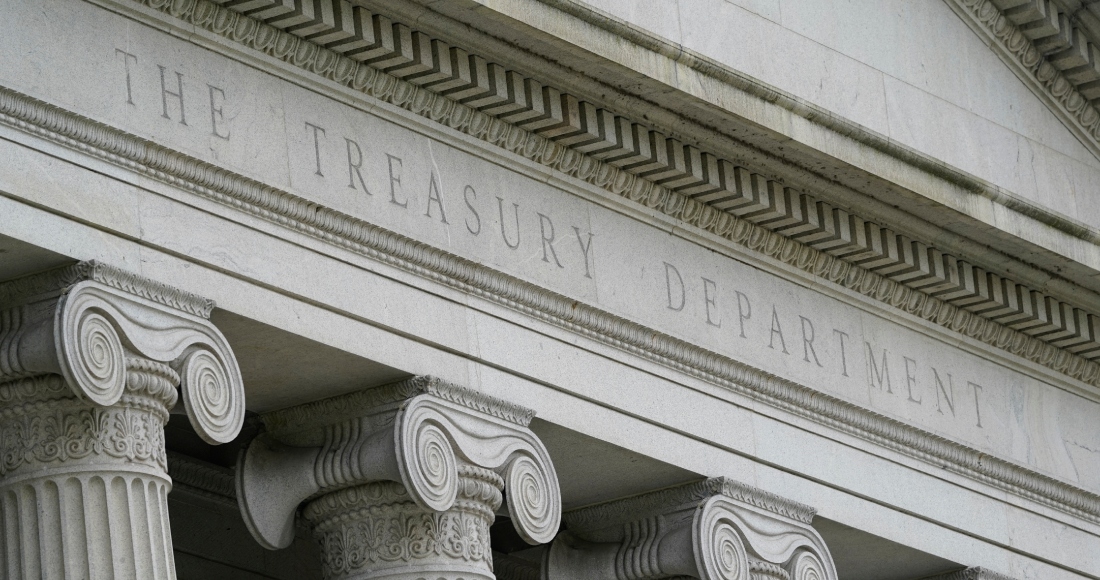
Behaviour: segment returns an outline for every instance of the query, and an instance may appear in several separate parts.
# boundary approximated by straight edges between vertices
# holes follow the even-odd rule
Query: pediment
[[[954,11],[1095,157],[1100,158],[1100,17],[1100,7],[1075,0],[944,0]]]

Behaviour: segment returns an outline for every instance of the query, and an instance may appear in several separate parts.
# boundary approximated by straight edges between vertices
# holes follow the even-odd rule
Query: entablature
[[[1044,294],[946,254],[925,262],[936,250],[890,228],[858,218],[846,210],[657,131],[560,92],[516,92],[517,85],[528,89],[536,81],[483,60],[485,77],[461,79],[472,93],[459,99],[430,89],[455,77],[416,84],[435,69],[425,68],[423,44],[398,45],[396,39],[413,37],[413,29],[394,23],[377,28],[395,33],[373,64],[354,59],[228,9],[202,1],[159,6],[173,17],[186,18],[206,34],[259,59],[277,60],[311,82],[341,84],[372,105],[397,108],[496,148],[560,178],[602,189],[697,237],[734,245],[850,290],[1095,385],[1097,364],[1091,360],[1091,314]],[[1007,461],[993,460],[976,450],[754,368],[677,337],[440,249],[162,145],[5,89],[0,103],[9,125],[81,150],[215,201],[566,328],[797,413],[832,424],[905,453],[948,463],[951,468],[978,478],[990,478],[1013,491],[1086,518],[1099,514],[1096,495]],[[987,283],[1003,290],[1009,282],[1022,306],[995,301]],[[542,108],[516,98],[542,95]],[[384,17],[368,12],[371,29]],[[219,139],[217,116],[211,110],[214,137]],[[588,253],[580,232],[576,233],[587,264]],[[934,269],[952,263],[940,276]],[[480,62],[467,52],[471,65]]]

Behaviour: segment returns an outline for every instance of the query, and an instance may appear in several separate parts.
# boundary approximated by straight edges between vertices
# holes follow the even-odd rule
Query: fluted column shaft
[[[135,578],[155,580],[175,578],[166,498],[169,488],[163,432],[170,408],[176,403],[178,376],[169,366],[138,359],[129,359],[125,392],[116,404],[102,408],[78,399],[60,375],[46,375],[0,384],[0,535],[3,547],[0,579],[98,579]]]

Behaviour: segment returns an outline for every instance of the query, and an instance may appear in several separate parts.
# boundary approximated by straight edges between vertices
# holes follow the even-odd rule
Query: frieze
[[[204,6],[205,0],[192,0],[192,4],[173,6],[173,13],[213,32],[361,92],[393,104],[663,212],[685,222],[917,315],[1090,383],[1100,379],[1094,359],[1100,356],[1100,321],[1094,315],[829,204],[765,178],[605,110],[435,40],[432,49],[418,51],[383,34],[375,39],[355,38],[323,48],[293,34],[222,7]],[[420,34],[358,6],[353,18],[373,23],[360,28]],[[474,65],[467,80],[461,71],[440,72],[446,59],[439,51],[449,50],[486,68],[479,78]],[[410,65],[379,70],[370,63],[404,61]],[[312,125],[318,175],[321,171],[317,125]],[[347,140],[349,172],[363,161],[358,143],[358,164],[352,163],[351,139]],[[160,0],[135,0],[166,11]],[[434,66],[437,74],[425,76],[416,72]],[[315,25],[331,28],[335,23],[318,21]],[[467,81],[455,89],[456,77]]]

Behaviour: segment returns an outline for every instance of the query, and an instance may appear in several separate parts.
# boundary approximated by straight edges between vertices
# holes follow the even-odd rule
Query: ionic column
[[[811,524],[814,509],[730,480],[718,478],[590,507],[564,515],[567,531],[559,535],[544,557],[540,577],[544,580],[637,580],[679,577],[707,580],[836,580],[837,576],[829,551]]]
[[[288,546],[294,538],[295,515],[299,510],[321,548],[324,575],[329,580],[494,579],[489,528],[504,502],[517,532],[531,544],[547,543],[555,536],[560,522],[561,502],[557,476],[544,446],[527,427],[534,412],[426,376],[263,415],[266,431],[251,443],[242,457],[237,470],[238,497],[244,519],[258,542],[272,550]]]
[[[212,444],[233,440],[242,425],[244,406],[240,372],[224,337],[206,320],[213,305],[208,301],[96,263],[83,264],[0,284],[0,531],[2,547],[0,579],[175,579],[166,496],[170,489],[163,430],[172,409],[179,406],[180,395],[197,433]]]

